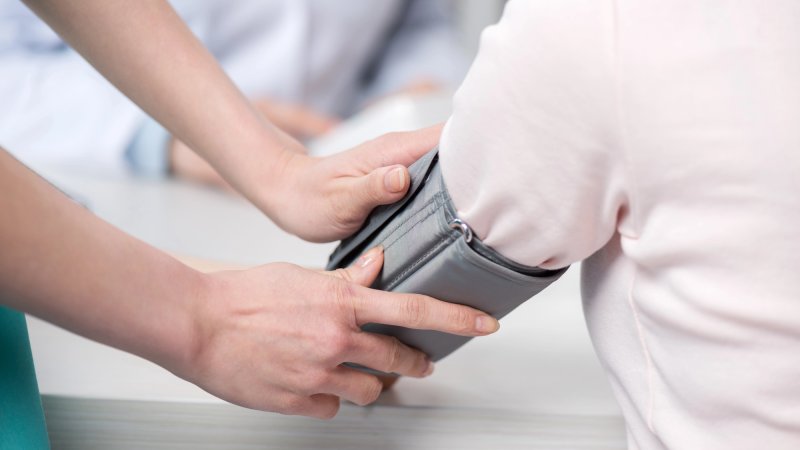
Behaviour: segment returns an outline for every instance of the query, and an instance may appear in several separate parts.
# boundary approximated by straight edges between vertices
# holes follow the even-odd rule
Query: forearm
[[[230,182],[252,200],[261,203],[255,190],[260,187],[253,180],[269,183],[272,167],[281,165],[282,144],[276,130],[259,115],[222,70],[212,56],[193,35],[167,3],[161,0],[144,0],[133,2],[121,0],[87,0],[79,2],[57,2],[41,0],[26,0],[27,4],[108,79],[143,109],[210,162]]]
[[[70,200],[0,149],[0,209],[4,218],[0,223],[0,303],[18,310],[38,316],[84,336],[131,352],[175,370],[191,358],[193,337],[191,317],[192,302],[204,285],[204,276],[170,257],[114,228]]]
[[[231,186],[240,192],[283,228],[305,239],[322,242],[344,238],[357,230],[374,207],[395,202],[404,196],[409,186],[406,167],[437,144],[439,129],[433,128],[415,133],[402,133],[373,140],[348,152],[322,159],[305,156],[303,146],[261,117],[232,83],[216,62],[163,0],[92,0],[70,1],[26,0],[29,5],[107,78],[178,138],[205,158]]]

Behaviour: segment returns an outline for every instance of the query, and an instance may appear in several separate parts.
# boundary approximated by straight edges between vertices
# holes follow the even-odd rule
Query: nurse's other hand
[[[383,292],[367,288],[378,274],[383,262],[382,251],[378,248],[369,251],[351,267],[333,272],[316,272],[288,264],[272,264],[245,271],[211,273],[208,286],[201,291],[194,314],[196,327],[192,355],[183,368],[172,368],[176,373],[222,399],[249,408],[329,419],[338,412],[340,398],[362,405],[373,402],[381,392],[381,384],[376,376],[342,366],[343,362],[351,362],[383,371],[414,377],[424,377],[431,373],[433,366],[424,354],[408,347],[391,337],[364,332],[359,328],[366,323],[381,323],[421,329],[431,329],[467,336],[489,335],[499,327],[496,320],[474,309],[419,295]]]
[[[235,191],[212,166],[198,154],[193,151],[183,142],[173,138],[169,144],[169,163],[172,174],[177,177],[186,180],[222,188],[229,191]]]
[[[367,142],[347,151],[324,158],[316,158],[291,150],[284,152],[284,159],[263,187],[261,200],[256,202],[282,228],[308,241],[325,242],[344,238],[357,231],[370,212],[377,206],[396,202],[404,196],[410,186],[410,178],[407,167],[428,152],[438,144],[442,126],[439,125],[415,131],[390,133]]]
[[[320,136],[326,133],[339,124],[340,120],[322,113],[300,104],[261,99],[253,102],[257,110],[262,114],[273,124],[293,137],[302,141],[306,139]]]

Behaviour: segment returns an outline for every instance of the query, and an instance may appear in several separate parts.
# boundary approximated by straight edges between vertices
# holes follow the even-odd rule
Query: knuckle
[[[452,305],[447,314],[448,323],[456,330],[463,333],[467,333],[471,331],[473,327],[473,315],[468,309],[456,305]]]
[[[332,278],[329,280],[328,289],[335,302],[335,304],[341,307],[346,308],[353,304],[353,300],[356,296],[355,286],[353,283],[337,278]]]
[[[320,419],[329,420],[334,418],[337,414],[339,410],[340,406],[338,403],[333,403],[333,402],[326,405],[320,409],[318,416]]]
[[[360,217],[353,201],[353,197],[345,192],[339,191],[334,191],[325,196],[328,198],[327,216],[330,223],[338,229],[351,232],[360,225]]]
[[[428,313],[428,308],[426,303],[418,297],[409,297],[402,304],[402,315],[411,326],[419,326],[423,325]]]
[[[395,337],[390,337],[390,348],[387,354],[386,371],[391,372],[397,371],[400,365],[402,360],[402,356],[403,344]]]
[[[310,375],[309,375],[306,388],[314,393],[318,393],[322,391],[330,384],[331,380],[331,375],[326,371],[319,371]]]
[[[352,276],[351,276],[349,271],[344,268],[339,268],[333,271],[333,273],[339,278],[344,280],[348,282],[352,282],[353,281]]]
[[[428,356],[423,353],[419,351],[415,351],[414,354],[413,367],[413,371],[412,376],[421,376],[427,368],[429,360]]]
[[[364,385],[362,397],[359,403],[361,405],[367,405],[372,403],[376,401],[379,397],[382,391],[382,384],[377,377],[371,376],[368,382]]]
[[[369,188],[364,190],[365,200],[372,205],[384,203],[387,199],[387,195],[385,189],[384,178],[385,174],[380,171],[376,171],[369,175],[368,184]]]
[[[286,398],[281,406],[277,412],[287,415],[297,415],[302,414],[305,408],[306,404],[305,398],[295,395],[293,395]]]
[[[336,328],[329,332],[324,345],[327,347],[327,357],[337,363],[351,351],[354,345],[353,339],[350,333],[339,328]]]

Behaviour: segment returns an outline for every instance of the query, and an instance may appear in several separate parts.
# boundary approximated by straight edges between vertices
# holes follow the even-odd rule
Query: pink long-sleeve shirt
[[[520,263],[556,268],[583,260],[583,298],[589,331],[625,416],[631,449],[800,449],[800,2],[793,0],[671,0],[511,0],[500,23],[484,32],[479,54],[459,92],[439,147],[444,177],[459,214],[487,244]]]

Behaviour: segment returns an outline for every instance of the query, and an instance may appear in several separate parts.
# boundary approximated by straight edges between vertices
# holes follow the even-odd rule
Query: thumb
[[[326,273],[358,284],[367,287],[371,285],[377,277],[380,272],[383,262],[383,246],[380,245],[371,249],[359,257],[351,266]]]
[[[351,191],[355,197],[352,205],[359,210],[367,213],[375,207],[379,205],[391,204],[403,198],[409,188],[410,182],[410,176],[406,167],[402,165],[395,165],[391,166],[378,168],[365,175],[353,179],[354,185]]]

